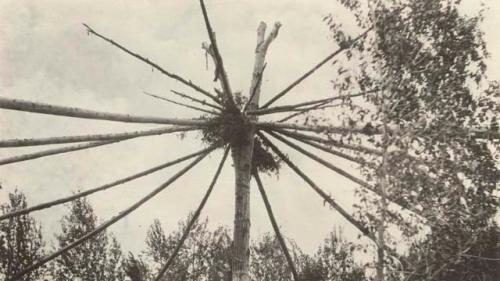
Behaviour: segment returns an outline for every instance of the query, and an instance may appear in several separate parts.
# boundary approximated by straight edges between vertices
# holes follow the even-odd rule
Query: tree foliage
[[[122,253],[119,243],[114,237],[106,232],[102,232],[95,237],[91,239],[77,249],[73,249],[54,260],[52,264],[52,272],[54,280],[80,280],[85,281],[102,280],[119,281],[124,279],[123,273],[121,269]],[[61,233],[56,235],[57,244],[57,248],[62,248],[91,231],[95,229],[98,223],[98,219],[94,212],[92,207],[86,199],[79,199],[72,202],[70,206],[70,212],[61,219]]]
[[[231,260],[231,240],[227,229],[221,227],[212,232],[208,230],[207,226],[208,220],[195,223],[189,235],[170,268],[164,276],[163,280],[231,280],[231,272],[230,268]],[[175,248],[190,218],[179,223],[178,228],[167,235],[164,232],[158,219],[151,225],[146,238],[147,249],[145,253],[152,264],[152,277],[164,265]]]
[[[176,258],[174,263],[165,276],[164,280],[231,280],[231,241],[228,229],[220,227],[211,232],[207,227],[208,220],[205,220],[196,224],[182,250]],[[295,263],[300,272],[301,280],[307,281],[338,280],[360,281],[365,279],[362,267],[355,262],[353,254],[355,248],[353,244],[345,241],[339,233],[332,232],[329,236],[313,255],[305,254],[293,241],[289,241],[290,249]],[[267,233],[254,240],[250,248],[250,274],[253,280],[285,281],[292,280],[291,272],[278,242],[274,235]],[[152,269],[147,275],[151,278],[155,274],[157,269],[163,265],[175,247],[185,227],[185,222],[180,222],[177,229],[166,235],[158,220],[155,220],[149,229],[146,240],[147,248],[144,254],[146,262],[150,264]]]
[[[23,215],[18,217],[8,219],[0,222],[0,278],[9,279],[24,268],[43,256],[45,252],[45,244],[42,234],[41,226],[34,218],[29,215]],[[27,202],[24,194],[16,190],[8,195],[8,202],[1,204],[0,209],[1,213],[4,214],[25,208],[27,207]],[[45,273],[45,269],[39,269],[25,276],[20,280],[24,281],[33,280],[42,280]]]
[[[453,264],[471,266],[461,258],[458,263],[452,258],[472,246],[495,244],[493,240],[471,241],[471,238],[484,237],[492,240],[490,232],[497,228],[491,223],[498,209],[498,201],[495,194],[500,181],[499,160],[499,141],[491,136],[492,132],[498,132],[497,118],[500,98],[498,83],[488,81],[486,74],[486,60],[488,56],[481,28],[482,12],[476,15],[465,14],[460,8],[461,1],[437,0],[407,1],[372,1],[340,0],[342,4],[354,14],[357,28],[373,30],[361,40],[354,42],[347,36],[344,27],[332,15],[326,18],[335,40],[340,46],[353,43],[353,47],[346,52],[346,59],[337,64],[339,71],[333,81],[334,91],[352,93],[375,89],[377,93],[364,95],[361,101],[350,99],[345,102],[341,122],[347,126],[363,125],[367,132],[383,132],[385,125],[392,129],[391,133],[362,139],[353,135],[345,135],[342,140],[370,146],[387,151],[387,167],[385,171],[365,166],[362,170],[367,179],[378,187],[380,177],[387,177],[388,183],[385,191],[391,200],[418,212],[427,227],[427,237],[421,246],[430,250],[428,259],[434,262],[433,270],[445,273],[453,269]],[[389,211],[388,220],[399,227],[408,239],[418,233],[425,233],[422,223],[411,223],[399,212]],[[360,210],[360,214],[373,225],[378,224],[381,214],[379,199],[371,197]],[[363,155],[368,162],[381,163],[381,156]],[[474,135],[469,128],[484,128],[483,133]],[[372,216],[366,216],[367,211],[372,212]],[[487,252],[475,253],[487,256]],[[428,272],[427,278],[435,273]],[[373,209],[379,210],[374,216]]]

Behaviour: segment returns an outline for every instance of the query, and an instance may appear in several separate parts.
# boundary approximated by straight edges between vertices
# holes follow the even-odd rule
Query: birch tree
[[[106,232],[102,232],[85,247],[78,250],[69,251],[53,261],[51,270],[53,275],[54,280],[80,280],[84,281],[99,280],[122,281],[124,278],[121,268],[122,258],[122,252],[120,246],[115,238]],[[98,219],[88,201],[84,199],[72,201],[70,208],[70,213],[63,217],[61,221],[61,233],[56,235],[57,247],[63,247],[71,243],[85,233],[94,230],[98,222]]]

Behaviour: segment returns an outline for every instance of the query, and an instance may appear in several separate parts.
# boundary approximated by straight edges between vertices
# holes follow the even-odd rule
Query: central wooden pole
[[[257,116],[255,115],[241,119],[247,124],[240,124],[248,129],[241,135],[239,140],[232,144],[232,154],[235,171],[235,210],[233,243],[232,281],[250,281],[249,268],[249,263],[250,251],[249,247],[250,237],[250,186],[255,130],[255,126],[248,121],[257,121]],[[255,50],[255,60],[249,97],[252,96],[247,108],[248,110],[257,109],[260,95],[260,84],[262,72],[265,62],[265,58],[268,46],[277,35],[280,26],[279,22],[275,24],[274,28],[267,38],[265,36],[266,28],[266,24],[261,22],[257,31],[257,46]]]

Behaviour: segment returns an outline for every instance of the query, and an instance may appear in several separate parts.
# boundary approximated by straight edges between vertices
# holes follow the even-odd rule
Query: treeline
[[[152,280],[160,267],[166,263],[177,244],[189,218],[179,223],[176,229],[169,233],[165,233],[159,221],[155,220],[149,228],[145,239],[146,249],[139,254],[124,253],[119,243],[112,233],[105,231],[78,247],[62,255],[43,267],[23,277],[23,281],[51,280],[60,281],[72,280],[91,281],[103,280],[108,281],[141,281]],[[97,227],[99,220],[88,200],[82,199],[71,202],[67,213],[61,219],[61,231],[54,236],[54,242],[50,243],[43,237],[41,224],[29,215],[25,215],[0,221],[0,280],[8,280],[22,269],[57,249],[64,247]],[[428,280],[427,272],[432,272],[437,266],[446,266],[444,273],[430,280],[496,280],[499,260],[483,258],[500,256],[499,226],[493,225],[479,237],[475,238],[469,249],[464,249],[465,256],[448,256],[444,251],[436,252],[452,242],[443,237],[430,235],[423,240],[413,245],[409,254],[393,261],[413,266],[414,270],[405,274],[408,280]],[[208,219],[196,223],[183,247],[162,280],[220,280],[227,281],[231,280],[231,231],[225,227],[220,227],[212,231],[207,227]],[[292,241],[287,241],[302,281],[321,281],[340,280],[345,281],[370,280],[370,270],[374,268],[368,264],[362,265],[356,261],[353,254],[357,250],[365,250],[347,241],[337,232],[331,232],[314,254],[310,255],[305,253]],[[253,241],[251,248],[251,273],[253,280],[266,281],[279,281],[292,280],[291,274],[278,242],[272,234],[265,234]],[[26,198],[23,193],[17,191],[10,194],[7,202],[0,205],[0,212],[4,214],[27,207]],[[400,280],[403,273],[398,271],[395,263],[393,271],[387,273],[388,280]]]
[[[179,223],[176,229],[170,233],[165,233],[159,221],[155,220],[149,228],[145,238],[146,249],[139,254],[124,253],[120,244],[112,233],[105,231],[78,247],[60,256],[46,266],[24,277],[23,281],[49,280],[64,281],[71,280],[94,281],[100,280],[111,281],[141,281],[152,280],[162,265],[164,265],[177,245],[189,218]],[[7,280],[24,268],[46,255],[69,244],[97,227],[100,222],[89,202],[84,199],[72,201],[67,212],[61,219],[61,231],[54,236],[54,242],[49,244],[42,234],[42,225],[29,215],[8,219],[0,222],[0,280]],[[196,223],[186,241],[163,280],[231,280],[231,240],[232,234],[228,228],[220,227],[212,231],[208,227],[208,219]],[[303,280],[365,280],[363,267],[353,260],[354,245],[342,239],[339,234],[332,232],[313,256],[306,254],[292,241],[288,241],[296,264],[300,270]],[[291,280],[291,273],[283,256],[278,242],[273,235],[265,234],[254,241],[251,248],[251,272],[254,280]],[[28,207],[23,193],[17,191],[9,195],[9,201],[0,205],[2,214]]]

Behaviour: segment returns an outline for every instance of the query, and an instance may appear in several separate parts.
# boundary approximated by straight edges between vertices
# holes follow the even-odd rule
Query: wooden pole
[[[279,149],[268,139],[264,135],[259,132],[256,132],[259,136],[293,171],[297,174],[317,193],[331,206],[336,210],[347,220],[365,235],[374,241],[376,241],[374,236],[370,232],[368,228],[358,221],[346,211],[339,205],[325,192],[320,188],[301,170],[290,160],[288,158],[283,152]]]
[[[122,133],[104,134],[83,135],[67,136],[56,137],[38,138],[10,139],[0,140],[0,148],[9,147],[17,147],[32,146],[47,145],[79,142],[94,141],[104,141],[121,140],[140,137],[166,134],[170,133],[191,131],[194,130],[199,129],[199,127],[191,127],[170,126],[147,130],[127,132]]]
[[[279,99],[285,95],[296,86],[304,80],[311,75],[329,61],[341,53],[345,50],[353,46],[354,43],[364,37],[369,31],[373,29],[373,27],[371,27],[359,35],[346,45],[341,47],[325,58],[311,69],[304,74],[279,93],[277,94],[261,107],[263,108],[267,108]]]
[[[200,216],[201,212],[209,198],[214,187],[221,172],[228,154],[230,147],[228,146],[225,150],[223,157],[218,167],[210,185],[208,189],[198,207],[192,216],[173,252],[170,255],[167,261],[158,274],[154,280],[157,281],[161,280],[161,279],[165,273],[169,268],[183,245],[191,230],[194,224]]]
[[[297,270],[290,253],[286,245],[285,239],[283,237],[280,231],[274,215],[272,209],[272,208],[270,203],[263,185],[257,170],[253,168],[253,176],[256,182],[262,198],[273,228],[276,236],[287,261],[287,262],[292,273],[293,278],[295,281],[299,281],[299,276]]]
[[[215,63],[216,71],[216,79],[220,80],[225,100],[226,109],[236,111],[237,109],[231,89],[228,76],[225,70],[222,57],[219,50],[216,40],[215,32],[213,30],[211,26],[205,4],[203,0],[200,0],[200,4],[202,11],[209,38],[211,43],[210,47],[211,47],[213,51],[213,55]]]
[[[72,107],[61,106],[16,99],[12,99],[0,97],[0,108],[20,111],[44,114],[77,118],[103,120],[132,123],[164,124],[177,125],[192,125],[196,126],[209,124],[208,121],[195,119],[181,119],[160,117],[142,116],[105,112]]]
[[[187,86],[208,97],[218,104],[222,104],[220,100],[212,94],[195,84],[190,80],[184,78],[174,73],[169,72],[157,64],[142,56],[137,53],[133,52],[129,50],[123,46],[97,32],[86,24],[82,24],[87,28],[87,32],[96,36],[116,47],[128,54],[144,62],[160,72],[161,73],[173,79],[178,81]]]
[[[85,143],[62,147],[61,148],[49,149],[35,152],[26,154],[18,155],[2,159],[0,159],[0,166],[19,162],[31,160],[48,156],[70,152],[82,150],[110,144],[119,142],[122,140],[114,140],[110,141],[98,141]]]
[[[249,281],[249,256],[250,252],[249,248],[250,236],[250,183],[255,131],[255,126],[248,122],[250,126],[240,138],[237,143],[232,144],[232,155],[235,171],[235,212],[233,241],[232,281]],[[275,24],[273,29],[267,37],[265,36],[266,28],[266,24],[261,22],[257,30],[257,46],[255,50],[255,59],[251,85],[249,92],[252,98],[248,103],[247,110],[257,109],[260,96],[261,76],[265,63],[265,57],[269,46],[276,36],[280,27],[279,23]],[[256,121],[258,116],[249,116],[249,121]]]
[[[123,184],[141,177],[143,177],[155,172],[174,165],[182,162],[205,153],[209,152],[214,149],[214,147],[210,147],[205,149],[157,166],[153,167],[149,169],[135,174],[112,182],[98,187],[93,188],[62,198],[48,202],[22,209],[9,213],[0,216],[0,221],[13,217],[15,217],[55,206],[69,202],[83,197],[88,196],[94,193],[106,190],[112,187]]]

